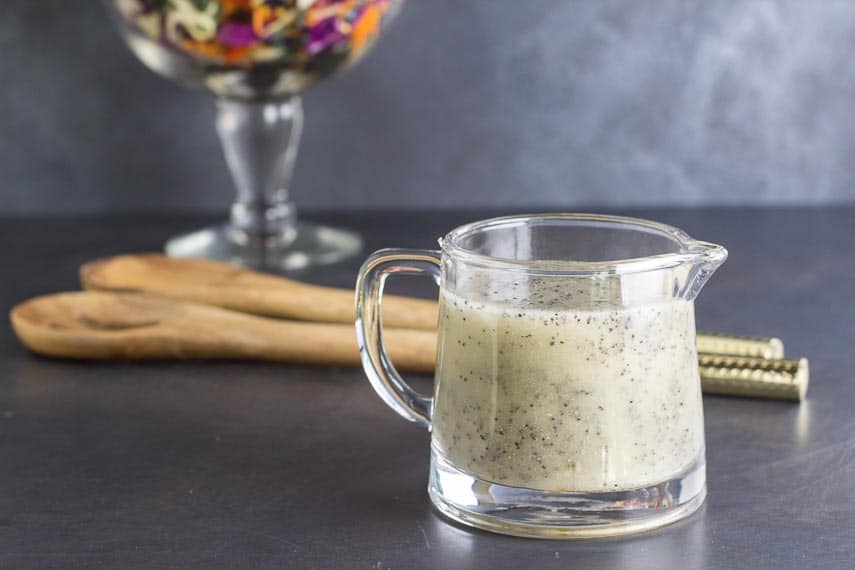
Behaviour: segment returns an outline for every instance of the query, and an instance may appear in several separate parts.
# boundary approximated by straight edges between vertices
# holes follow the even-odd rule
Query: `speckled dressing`
[[[694,464],[703,448],[703,419],[694,335],[694,314],[692,301],[679,300],[622,308],[619,303],[590,304],[583,309],[566,309],[578,305],[562,286],[549,285],[550,298],[543,295],[544,288],[528,282],[526,295],[510,294],[499,301],[471,302],[446,291],[441,294],[440,331],[433,423],[434,445],[452,464],[484,481],[556,492],[628,490],[668,480]]]

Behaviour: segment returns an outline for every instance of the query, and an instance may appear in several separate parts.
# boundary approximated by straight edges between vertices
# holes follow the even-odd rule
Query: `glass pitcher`
[[[479,528],[513,535],[559,538],[609,536],[655,528],[687,516],[703,503],[706,488],[702,400],[697,362],[693,299],[728,253],[720,246],[695,240],[679,229],[642,219],[589,214],[548,214],[497,218],[458,227],[440,240],[441,251],[387,249],[376,252],[363,264],[357,283],[357,335],[365,372],[380,397],[404,418],[420,423],[432,431],[429,495],[439,511],[452,519]],[[431,399],[414,392],[397,373],[383,346],[380,310],[384,280],[393,273],[428,274],[440,284],[439,319],[434,395]]]

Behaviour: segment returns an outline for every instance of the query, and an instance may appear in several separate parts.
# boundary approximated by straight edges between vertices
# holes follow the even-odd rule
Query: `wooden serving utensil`
[[[254,316],[216,307],[178,301],[146,294],[89,291],[57,294],[34,298],[17,306],[11,312],[12,327],[23,343],[34,352],[51,357],[79,359],[241,359],[324,365],[359,366],[360,358],[352,325],[287,321]],[[738,395],[800,401],[805,397],[808,379],[808,360],[776,360],[699,354],[702,389],[706,393]],[[385,331],[385,340],[392,359],[400,370],[430,374],[434,369],[436,349],[436,332],[390,328]]]
[[[317,286],[236,267],[225,263],[195,259],[170,258],[159,254],[130,254],[93,261],[82,266],[79,277],[85,289],[92,290],[151,293],[175,299],[215,306],[258,315],[318,322],[352,324],[354,320],[354,294],[352,290]],[[776,359],[784,358],[783,345],[779,339],[759,339],[702,333],[697,334],[699,353]],[[385,327],[436,331],[438,307],[436,302],[389,295],[383,298],[383,319]]]
[[[238,359],[326,365],[358,366],[360,359],[352,324],[329,324],[287,321],[254,316],[216,307],[176,301],[153,295],[88,291],[53,294],[32,299],[15,307],[10,314],[14,330],[23,343],[33,351],[46,356],[77,359]],[[392,358],[400,369],[415,372],[433,372],[435,358],[436,334],[427,331],[388,329],[386,342]]]
[[[177,259],[158,254],[135,254],[118,256],[94,261],[81,266],[80,279],[85,290],[94,290],[150,293],[174,299],[215,306],[251,314],[308,321],[354,324],[354,290],[311,285],[282,277],[269,275],[223,263],[197,259]],[[384,324],[389,327],[428,330],[436,330],[438,309],[436,302],[392,295],[384,296]]]

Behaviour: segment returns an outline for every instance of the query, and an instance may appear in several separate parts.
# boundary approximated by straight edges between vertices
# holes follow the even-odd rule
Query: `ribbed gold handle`
[[[799,401],[805,398],[809,381],[809,366],[806,357],[797,360],[754,358],[720,355],[699,354],[699,369],[704,393]]]
[[[769,359],[784,359],[784,347],[782,341],[777,338],[757,338],[707,333],[699,333],[697,335],[697,349],[699,353],[718,355],[735,356]]]

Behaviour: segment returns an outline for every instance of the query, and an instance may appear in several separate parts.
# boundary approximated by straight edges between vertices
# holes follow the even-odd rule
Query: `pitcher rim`
[[[453,258],[486,268],[546,275],[581,275],[638,273],[666,269],[689,263],[706,265],[711,271],[724,262],[728,254],[726,249],[720,245],[694,239],[682,229],[663,223],[636,217],[586,213],[534,213],[496,217],[464,224],[450,231],[438,240],[443,253]],[[655,232],[680,245],[678,251],[622,259],[595,261],[554,260],[525,260],[494,256],[478,253],[461,245],[462,238],[476,232],[492,228],[530,222],[551,221],[602,223],[627,227],[632,225],[638,231]]]

